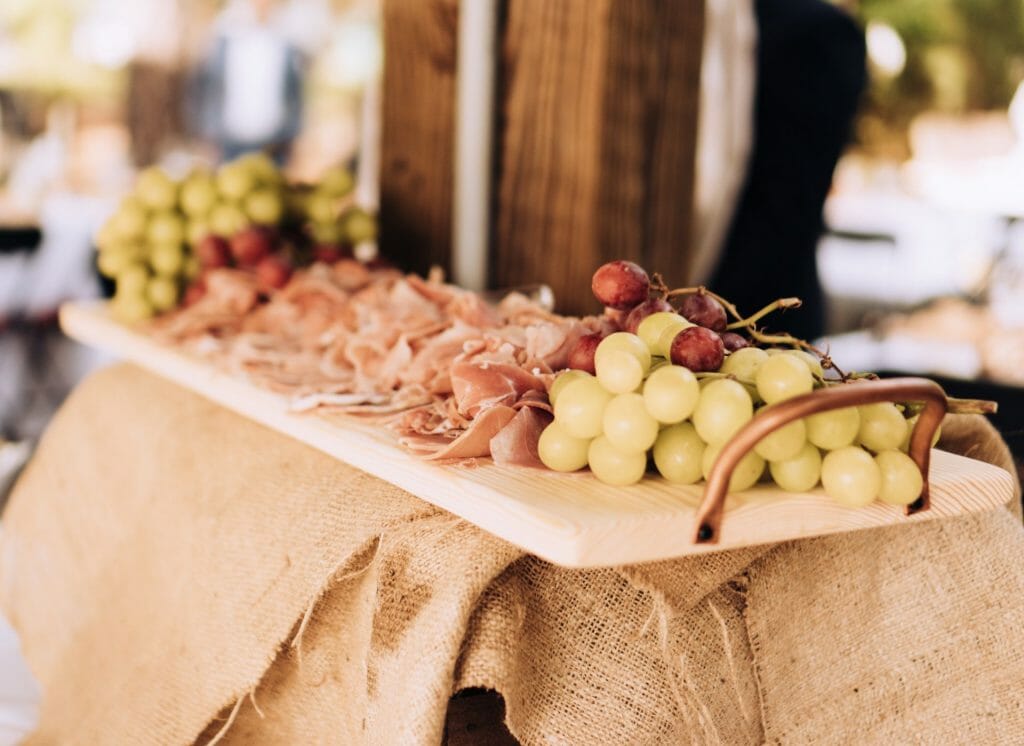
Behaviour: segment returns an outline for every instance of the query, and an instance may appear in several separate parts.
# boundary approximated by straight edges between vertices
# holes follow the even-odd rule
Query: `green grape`
[[[756,385],[759,393],[766,403],[771,404],[812,391],[814,382],[807,365],[799,359],[789,355],[778,354],[769,356],[761,363],[756,375]]]
[[[889,401],[859,406],[860,424],[858,435],[858,439],[861,445],[875,452],[893,449],[898,449],[906,436],[908,428],[907,422],[894,404]]]
[[[146,235],[147,242],[151,244],[181,244],[185,238],[185,225],[183,219],[175,212],[160,212],[153,215],[150,220]]]
[[[768,434],[757,443],[754,450],[763,458],[770,461],[783,461],[797,456],[807,442],[806,427],[802,420],[795,420]]]
[[[213,232],[210,227],[209,223],[204,220],[198,219],[193,219],[188,221],[186,228],[186,239],[189,244],[193,246],[197,245],[200,241]]]
[[[907,420],[907,426],[905,436],[898,449],[904,452],[909,452],[909,446],[913,431],[916,426],[920,415],[913,416]],[[941,425],[935,429],[932,439],[931,446],[934,448],[941,436]]]
[[[784,490],[791,492],[806,492],[815,487],[820,479],[822,459],[819,449],[809,443],[805,443],[801,450],[792,458],[784,460],[769,462],[769,468],[770,474],[775,483]]]
[[[737,492],[746,490],[758,482],[765,469],[765,460],[752,449],[742,458],[733,470],[729,483],[729,492]],[[716,445],[709,444],[704,451],[701,464],[702,472],[705,479],[709,478],[712,469],[723,446],[722,444]]]
[[[284,213],[284,202],[278,191],[270,187],[258,187],[244,197],[243,206],[246,215],[252,222],[262,225],[275,225],[279,223]]]
[[[316,242],[321,244],[336,245],[344,243],[346,238],[344,230],[340,224],[331,222],[333,223],[315,223],[310,226],[310,232]]]
[[[635,356],[628,352],[621,350],[606,350],[603,354],[595,355],[595,367],[597,379],[609,392],[618,394],[636,391],[644,381],[644,371],[640,362]]]
[[[113,220],[113,216],[101,225],[94,238],[94,242],[97,248],[101,251],[106,250],[121,245],[123,241],[114,229]]]
[[[753,404],[749,395],[740,383],[729,379],[715,379],[704,386],[692,417],[697,433],[706,443],[719,445],[731,438],[753,415]]]
[[[320,179],[319,189],[325,193],[335,197],[342,197],[351,192],[355,185],[355,181],[351,173],[343,167],[339,166],[335,166],[327,170]]]
[[[625,393],[638,390],[651,366],[651,355],[646,345],[638,336],[625,332],[618,332],[610,335],[601,341],[596,350],[594,360],[597,377],[605,388],[614,393]]]
[[[600,481],[612,485],[623,486],[635,483],[642,479],[646,470],[647,462],[647,456],[645,452],[632,451],[622,451],[614,447],[606,436],[600,436],[591,441],[588,451],[588,460],[591,470]]]
[[[135,198],[130,196],[123,199],[118,209],[111,217],[109,221],[110,230],[114,237],[123,241],[136,241],[142,238],[145,232],[147,223],[147,213],[145,207]]]
[[[637,335],[626,332],[616,332],[605,337],[599,344],[595,352],[595,363],[598,356],[605,352],[614,350],[627,352],[637,358],[641,365],[645,375],[651,368],[651,354],[647,346]]]
[[[377,224],[374,217],[361,208],[355,207],[348,210],[342,217],[342,223],[348,240],[353,244],[374,240],[377,234]]]
[[[222,165],[218,170],[215,177],[217,189],[224,198],[234,202],[240,201],[243,197],[255,188],[257,184],[257,176],[240,159]]]
[[[111,312],[119,320],[129,323],[137,323],[152,317],[154,313],[154,309],[144,297],[116,294],[110,305]]]
[[[136,252],[129,247],[118,246],[100,251],[97,258],[97,265],[101,274],[109,278],[114,278],[125,269],[135,263],[136,259]]]
[[[565,472],[577,471],[587,465],[589,439],[576,438],[568,434],[562,426],[556,421],[549,424],[542,433],[538,442],[538,454],[543,464],[554,471]]]
[[[277,185],[282,181],[282,174],[272,159],[263,152],[250,152],[240,157],[235,161],[250,172],[257,181],[264,184]]]
[[[651,372],[643,386],[643,402],[648,413],[661,423],[671,424],[683,421],[693,413],[700,396],[700,387],[696,376],[687,368],[666,363]]]
[[[567,385],[573,381],[584,378],[591,378],[590,374],[585,371],[573,369],[568,369],[558,374],[552,383],[548,392],[549,401],[553,407],[559,394]]]
[[[142,297],[149,279],[149,273],[144,265],[134,263],[117,273],[116,282],[116,290],[117,294],[123,297]]]
[[[826,454],[822,461],[821,472],[821,481],[827,494],[845,507],[862,507],[875,500],[879,493],[881,485],[881,475],[879,467],[868,452],[856,446],[846,446]]]
[[[163,171],[157,167],[151,167],[140,172],[135,185],[135,194],[139,201],[147,208],[154,210],[169,210],[175,207],[177,200],[178,185]]]
[[[248,220],[241,208],[236,205],[228,203],[217,203],[210,212],[208,223],[210,231],[216,235],[227,238],[242,230],[247,224]]]
[[[181,187],[179,199],[182,210],[185,214],[194,219],[207,215],[217,201],[218,197],[217,189],[212,174],[205,171],[197,171],[187,177]]]
[[[877,454],[875,461],[880,471],[881,479],[881,485],[878,496],[879,500],[887,504],[903,506],[908,505],[916,500],[920,496],[923,489],[923,479],[920,471],[915,462],[907,455],[897,450],[886,450]]]
[[[653,448],[653,459],[660,474],[671,483],[693,484],[702,478],[702,459],[706,445],[700,438],[692,424],[688,422],[682,422],[662,429],[658,435]]]
[[[816,413],[806,418],[807,436],[808,440],[817,447],[829,450],[834,450],[852,444],[858,435],[860,424],[860,416],[856,406]]]
[[[664,311],[660,311],[649,315],[641,321],[637,328],[637,334],[645,343],[652,354],[662,354],[661,349],[658,345],[661,333],[670,326],[682,328],[691,325],[680,314]]]
[[[180,244],[158,244],[152,246],[149,259],[149,263],[157,274],[172,277],[176,275],[182,270],[184,262],[184,254]]]
[[[645,452],[654,444],[659,428],[658,421],[650,415],[644,405],[644,397],[636,393],[624,393],[616,396],[610,400],[605,408],[603,418],[603,434],[616,449],[623,451],[640,451]]]
[[[330,195],[319,191],[316,191],[307,197],[305,204],[306,211],[311,221],[320,224],[333,224],[337,223],[339,217],[337,200]]]
[[[801,360],[806,364],[812,375],[820,378],[824,378],[824,372],[820,360],[816,355],[804,350],[790,349],[792,350],[785,350],[783,353],[789,355]]]
[[[746,347],[735,351],[728,355],[720,368],[720,372],[731,375],[744,383],[755,383],[756,375],[761,365],[768,359],[768,355],[764,350],[754,347]]]
[[[588,377],[570,382],[559,392],[554,409],[555,418],[567,434],[577,438],[588,439],[600,435],[602,431],[604,410],[612,395],[594,378]]]
[[[157,312],[163,312],[175,307],[178,301],[178,287],[176,282],[168,277],[157,276],[149,280],[146,289],[146,298]]]

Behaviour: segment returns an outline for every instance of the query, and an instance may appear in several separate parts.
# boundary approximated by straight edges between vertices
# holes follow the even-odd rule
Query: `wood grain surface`
[[[380,200],[380,247],[383,255],[403,268],[423,274],[434,264],[450,271],[456,43],[458,0],[382,0],[383,43],[385,48],[382,96]]]
[[[588,471],[567,475],[540,469],[503,468],[481,458],[472,467],[430,464],[402,449],[391,432],[347,417],[327,418],[289,412],[289,400],[216,369],[209,363],[158,344],[140,332],[112,320],[102,304],[68,304],[61,311],[61,325],[72,338],[127,359],[262,424],[297,439],[406,490],[552,562],[571,567],[601,567],[656,560],[804,537],[941,518],[993,509],[1013,498],[1013,478],[1000,468],[935,449],[931,461],[931,509],[906,517],[899,508],[878,503],[859,509],[844,509],[818,488],[806,494],[786,493],[765,483],[728,499],[718,545],[692,544],[703,485],[679,486],[653,476],[625,489],[600,483]]]
[[[560,310],[571,313],[593,312],[597,307],[589,289],[592,270],[609,259],[628,258],[682,281],[689,263],[700,68],[703,40],[703,3],[698,0],[665,3],[654,0],[509,0],[500,71],[497,195],[492,285],[511,286],[542,281],[552,286]]]

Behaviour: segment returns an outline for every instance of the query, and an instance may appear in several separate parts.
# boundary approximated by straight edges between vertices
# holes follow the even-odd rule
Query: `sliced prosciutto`
[[[435,461],[462,461],[491,456],[498,464],[537,466],[537,440],[552,411],[546,393],[554,372],[566,366],[568,353],[582,334],[611,331],[612,322],[606,317],[573,318],[560,316],[525,296],[512,293],[495,306],[478,294],[447,284],[438,270],[425,279],[388,268],[372,268],[348,258],[329,265],[321,263],[296,271],[285,287],[264,296],[251,275],[234,269],[216,269],[205,274],[205,295],[193,304],[168,314],[152,324],[155,337],[182,347],[259,386],[288,396],[292,411],[329,419],[358,417],[385,425],[409,450]]]
[[[452,366],[450,375],[454,397],[460,412],[471,417],[484,410],[499,405],[511,406],[530,391],[546,391],[543,381],[534,374],[515,365],[483,361],[462,363]]]
[[[519,409],[511,420],[489,441],[490,453],[495,463],[500,465],[534,467],[543,467],[538,454],[538,443],[542,431],[552,421],[552,415],[538,408],[526,406]]]
[[[425,451],[427,460],[444,460],[477,458],[490,455],[491,440],[516,417],[516,411],[510,407],[496,406],[487,410],[473,420],[467,429],[455,438],[446,442],[436,436],[420,440],[418,446],[415,438],[404,441],[415,450]]]

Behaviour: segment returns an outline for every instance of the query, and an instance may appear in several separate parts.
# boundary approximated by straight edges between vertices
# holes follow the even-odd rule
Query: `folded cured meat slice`
[[[516,415],[516,411],[509,406],[498,405],[485,410],[470,423],[469,427],[453,439],[442,436],[407,436],[400,441],[412,450],[421,452],[427,460],[445,460],[484,457],[490,455],[490,442]]]
[[[552,420],[551,415],[541,409],[525,406],[518,410],[514,418],[507,423],[490,441],[489,446],[490,454],[496,464],[505,465],[539,467],[543,466],[538,455],[538,444],[541,433]]]
[[[504,363],[484,362],[463,362],[452,366],[451,371],[452,389],[459,412],[471,417],[475,417],[484,410],[497,405],[511,406],[529,391],[546,391],[542,380],[530,372],[516,365]]]

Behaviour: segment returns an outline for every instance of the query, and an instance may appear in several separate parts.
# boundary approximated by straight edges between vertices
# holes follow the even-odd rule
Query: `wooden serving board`
[[[931,461],[931,509],[908,517],[898,508],[878,503],[859,509],[845,509],[824,495],[820,488],[806,494],[786,493],[771,485],[759,486],[730,499],[718,545],[694,545],[695,509],[702,497],[703,484],[679,487],[654,476],[627,488],[604,485],[587,472],[566,475],[542,470],[499,467],[484,459],[474,468],[428,463],[402,449],[390,431],[355,420],[341,426],[310,414],[290,414],[288,399],[216,370],[211,364],[162,345],[111,318],[102,304],[66,304],[61,310],[61,326],[71,338],[129,360],[264,425],[292,437],[404,489],[550,561],[569,567],[597,567],[636,563],[804,537],[941,518],[992,509],[1007,503],[1014,493],[1011,475],[996,466],[936,450]]]

